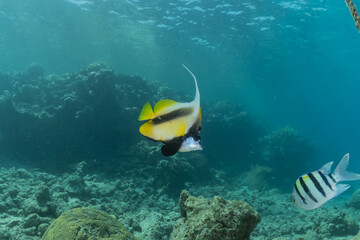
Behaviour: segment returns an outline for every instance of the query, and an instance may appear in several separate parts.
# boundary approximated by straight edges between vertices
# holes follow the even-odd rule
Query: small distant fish
[[[293,202],[297,207],[308,210],[315,209],[319,207],[331,199],[339,195],[348,189],[351,186],[347,184],[337,184],[341,181],[351,181],[360,179],[360,174],[353,173],[345,171],[349,163],[349,154],[345,154],[333,173],[330,173],[333,162],[330,162],[326,164],[318,170],[303,175],[298,178],[294,186],[293,195]]]
[[[161,149],[164,156],[171,156],[177,153],[178,151],[183,152],[198,150],[202,150],[200,142],[201,119],[200,96],[195,75],[184,65],[182,65],[191,75],[194,79],[196,91],[195,97],[193,101],[188,103],[179,103],[173,100],[165,99],[156,103],[153,111],[149,102],[146,102],[142,109],[138,119],[140,121],[149,120],[142,125],[139,130],[142,135],[154,141],[159,141],[165,144]]]

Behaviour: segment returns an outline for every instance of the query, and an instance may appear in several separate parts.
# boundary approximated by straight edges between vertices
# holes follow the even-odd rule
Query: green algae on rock
[[[53,222],[48,228],[41,240],[56,240],[60,239],[65,240],[139,240],[126,230],[124,226],[109,215],[99,210],[83,207],[85,208],[78,208],[72,209],[64,213]]]
[[[195,197],[190,195],[188,191],[182,190],[179,201],[182,218],[177,221],[170,237],[171,240],[216,240],[220,239],[225,240],[249,240],[251,232],[255,229],[256,225],[260,222],[261,218],[258,212],[253,209],[250,205],[242,201],[227,201],[219,196],[215,196],[213,200],[205,199],[202,197]]]

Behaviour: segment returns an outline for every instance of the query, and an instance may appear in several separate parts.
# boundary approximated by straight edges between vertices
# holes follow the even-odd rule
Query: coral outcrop
[[[179,202],[182,218],[177,221],[172,232],[170,239],[175,240],[216,240],[220,239],[225,240],[246,240],[250,239],[250,235],[260,221],[261,220],[260,216],[251,206],[244,202],[240,201],[227,201],[219,196],[215,196],[213,200],[209,200],[202,197],[196,197],[192,196],[185,190],[181,192]]]
[[[327,237],[342,237],[350,235],[356,235],[359,231],[359,224],[352,218],[348,216],[342,212],[337,212],[335,215],[334,212],[326,213],[320,214],[318,214],[313,217],[312,220],[316,225],[315,232],[319,235]]]
[[[41,240],[67,240],[100,239],[107,240],[105,239],[114,240],[137,240],[130,232],[128,232],[124,226],[111,216],[101,211],[90,208],[75,208],[64,213],[53,222],[50,225]]]
[[[229,168],[228,171],[234,170],[233,166],[241,162],[242,169],[245,166],[250,166],[249,161],[247,161],[249,152],[257,142],[257,141],[265,132],[261,126],[254,118],[251,114],[246,111],[244,106],[239,104],[226,101],[222,101],[211,104],[202,104],[203,124],[203,131],[201,133],[204,145],[204,151],[211,165],[215,167]],[[219,153],[221,153],[221,161],[218,160]]]
[[[349,201],[349,205],[354,208],[356,209],[360,209],[360,190],[358,190],[353,194],[352,195]]]
[[[309,170],[307,165],[311,160],[313,149],[312,143],[296,130],[290,126],[286,126],[270,133],[259,139],[259,141],[251,152],[249,157],[252,163],[266,166],[272,169],[273,171],[272,177],[266,180],[274,187],[277,187],[284,190],[288,190],[288,186],[292,185],[297,177],[307,171]]]
[[[70,162],[74,162],[83,159],[103,159],[117,154],[120,146],[128,146],[139,141],[142,137],[136,133],[138,109],[146,100],[151,100],[155,94],[151,93],[147,83],[139,77],[117,74],[109,67],[101,63],[93,63],[84,68],[77,73],[60,76],[54,75],[44,77],[42,67],[36,64],[29,67],[28,71],[21,73],[0,74],[0,118],[0,148],[2,152],[10,156],[25,160],[42,168],[49,166],[66,166]]]

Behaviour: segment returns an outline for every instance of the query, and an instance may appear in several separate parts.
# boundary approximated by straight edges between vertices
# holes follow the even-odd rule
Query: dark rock
[[[49,188],[45,185],[40,185],[38,188],[36,193],[35,194],[36,199],[40,205],[41,204],[45,203],[50,200],[51,200]]]

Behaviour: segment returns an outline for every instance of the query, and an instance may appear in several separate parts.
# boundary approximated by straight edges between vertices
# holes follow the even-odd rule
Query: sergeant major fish
[[[337,184],[341,181],[351,181],[360,179],[360,174],[353,173],[345,171],[349,163],[349,154],[346,154],[342,159],[332,174],[331,171],[331,167],[334,162],[330,162],[326,164],[318,170],[303,175],[299,177],[294,185],[293,196],[293,202],[297,207],[308,210],[315,209],[319,207],[331,199],[339,195],[348,189],[351,186],[347,184]]]
[[[184,152],[198,150],[202,150],[202,147],[200,143],[201,117],[200,100],[200,95],[195,75],[184,65],[182,65],[191,75],[194,79],[196,91],[194,101],[187,103],[180,103],[173,100],[165,99],[156,103],[153,111],[149,102],[146,102],[142,109],[138,119],[140,121],[148,120],[139,129],[140,133],[146,137],[154,141],[159,141],[164,143],[161,149],[162,153],[166,156],[174,155],[177,151]]]

